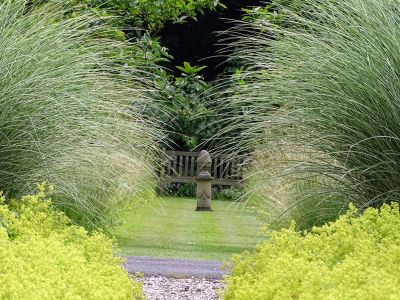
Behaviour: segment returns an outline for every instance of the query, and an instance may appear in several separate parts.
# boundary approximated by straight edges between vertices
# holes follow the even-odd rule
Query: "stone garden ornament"
[[[196,178],[197,186],[196,197],[197,195],[197,204],[196,211],[212,211],[211,207],[211,203],[212,193],[211,185],[213,178],[211,175],[211,167],[212,161],[210,155],[207,150],[203,150],[199,152],[197,159],[197,166],[198,174]]]

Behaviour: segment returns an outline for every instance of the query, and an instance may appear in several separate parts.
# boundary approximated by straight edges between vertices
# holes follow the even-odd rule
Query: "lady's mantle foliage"
[[[113,242],[100,232],[90,234],[82,227],[71,225],[69,219],[62,213],[54,210],[51,206],[51,200],[45,196],[45,188],[41,185],[38,194],[26,196],[19,200],[6,201],[5,197],[0,195],[0,299],[133,299],[142,299],[140,285],[132,281],[120,265],[121,260],[113,256]]]
[[[400,224],[399,204],[383,205],[380,209],[368,208],[362,216],[357,216],[357,210],[352,206],[349,211],[335,222],[319,227],[315,227],[309,232],[300,233],[295,231],[294,223],[288,230],[272,231],[269,235],[269,240],[258,247],[254,253],[248,253],[234,257],[234,265],[231,277],[227,279],[228,286],[225,295],[225,299],[376,299],[400,299],[400,291],[398,287],[400,283],[400,240],[399,236]]]

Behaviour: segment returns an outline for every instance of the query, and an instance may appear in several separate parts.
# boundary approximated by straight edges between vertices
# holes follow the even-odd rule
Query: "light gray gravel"
[[[199,278],[170,278],[159,276],[154,276],[152,277],[147,277],[139,278],[135,277],[135,280],[143,283],[143,290],[148,300],[210,300],[219,299],[220,292],[223,288],[223,284],[218,280]]]
[[[158,276],[180,278],[188,278],[193,277],[211,279],[221,279],[223,275],[230,273],[226,270],[223,270],[223,263],[218,261],[198,260],[172,259],[149,257],[125,256],[123,257],[127,260],[124,266],[129,273],[134,274],[137,272],[143,273],[146,277],[153,276]]]

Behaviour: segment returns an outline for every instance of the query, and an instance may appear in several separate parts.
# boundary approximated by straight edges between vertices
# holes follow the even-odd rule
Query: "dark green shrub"
[[[216,185],[212,185],[212,200],[229,201],[242,201],[245,197],[243,188],[226,186]],[[170,183],[163,187],[163,192],[166,196],[185,197],[196,197],[196,183]]]
[[[166,196],[187,197],[195,197],[196,195],[196,184],[194,183],[168,183],[163,189],[163,191]]]
[[[245,192],[243,188],[242,187],[224,186],[218,185],[216,185],[212,187],[213,197],[213,199],[217,200],[226,201],[241,201],[245,199]]]

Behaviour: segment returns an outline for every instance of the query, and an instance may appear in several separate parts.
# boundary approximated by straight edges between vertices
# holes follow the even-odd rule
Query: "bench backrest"
[[[172,151],[166,151],[166,158],[163,164],[160,179],[165,182],[178,182],[185,183],[194,182],[198,172],[197,167],[197,160],[198,152]],[[229,159],[221,155],[214,155],[210,153],[212,161],[211,170],[211,174],[214,178],[212,184],[225,185],[231,186],[232,185],[237,185],[242,179],[242,174],[241,172],[243,164],[243,159]]]

